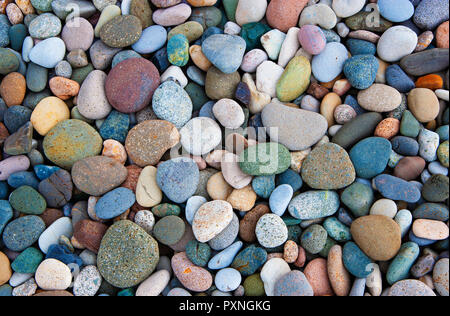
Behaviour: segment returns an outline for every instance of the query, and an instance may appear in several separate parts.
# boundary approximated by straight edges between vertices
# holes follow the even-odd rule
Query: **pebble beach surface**
[[[0,296],[449,296],[449,0],[45,0],[0,0]]]

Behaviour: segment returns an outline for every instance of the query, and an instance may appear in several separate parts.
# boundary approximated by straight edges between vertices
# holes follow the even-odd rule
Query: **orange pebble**
[[[433,90],[441,89],[443,86],[443,80],[439,75],[433,74],[431,74],[418,78],[415,84],[417,89],[418,88],[427,88]]]
[[[62,77],[53,77],[49,82],[49,84],[50,88],[54,95],[58,97],[63,100],[66,100],[78,94],[80,87],[78,83],[76,81]]]
[[[392,118],[387,118],[385,119],[379,123],[375,130],[374,134],[375,136],[384,138],[389,139],[393,137],[398,134],[400,127],[400,122],[398,119]]]
[[[426,129],[433,131],[436,129],[437,125],[437,124],[436,120],[433,120],[429,122],[426,125]]]
[[[336,78],[329,82],[321,82],[321,85],[328,89],[332,89],[336,81],[340,80],[341,78],[342,80],[342,74],[341,74],[336,77]]]
[[[440,48],[449,48],[449,21],[446,21],[439,26],[436,31],[436,37],[437,47]]]

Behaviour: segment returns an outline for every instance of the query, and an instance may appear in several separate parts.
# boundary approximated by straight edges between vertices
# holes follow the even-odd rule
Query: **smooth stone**
[[[23,216],[12,221],[4,228],[3,235],[3,241],[6,247],[11,250],[19,252],[27,248],[35,243],[39,238],[45,229],[45,225],[43,221],[40,217],[33,215]]]
[[[152,235],[161,243],[165,245],[173,245],[179,242],[183,236],[185,232],[185,226],[184,222],[180,217],[171,215],[170,216],[166,216],[159,220],[155,225],[153,229]]]
[[[319,81],[323,82],[327,82],[331,81],[337,77],[343,70],[345,61],[348,59],[348,52],[344,45],[340,43],[333,42],[327,44],[326,47],[320,54],[313,57],[311,65],[313,74],[315,78]]]
[[[211,249],[208,245],[204,243],[200,243],[196,240],[192,240],[187,244],[186,249],[186,256],[196,265],[202,267],[206,266],[211,256]]]
[[[78,94],[77,101],[77,107],[81,115],[89,119],[101,119],[106,118],[111,111],[112,108],[106,96],[105,89],[104,87],[107,76],[103,71],[99,70],[93,70],[85,79],[82,84]]]
[[[269,248],[273,248],[281,245],[287,240],[288,236],[288,232],[287,227],[283,221],[278,215],[274,214],[266,214],[261,217],[258,221],[255,230],[256,236],[260,244],[264,247]]]
[[[377,46],[377,50],[379,57],[383,60],[387,62],[396,62],[412,53],[416,47],[418,41],[417,34],[410,29],[404,26],[393,26],[383,33],[378,42]],[[393,43],[397,43],[394,46]]]
[[[180,157],[162,163],[158,166],[157,173],[157,184],[169,199],[177,203],[182,203],[192,196],[193,196],[197,188],[199,181],[199,171],[197,165],[192,159]]]
[[[420,199],[421,195],[420,191],[414,184],[406,182],[405,180],[389,175],[380,175],[374,178],[374,185],[379,192],[386,198],[394,200],[407,201],[405,202],[414,203]]]
[[[413,16],[414,12],[414,5],[409,0],[404,0],[393,2],[385,0],[380,0],[377,4],[381,15],[388,20],[392,22],[401,22],[405,21],[409,19]]]
[[[112,144],[116,144],[120,147],[122,143],[125,143],[128,132],[130,125],[130,116],[124,113],[113,110],[111,111],[102,124],[99,130],[101,136]],[[103,152],[107,151],[107,146],[104,142],[104,148]],[[115,152],[115,154],[119,154],[119,152]],[[122,159],[126,160],[126,157]],[[120,145],[116,143],[120,143]]]
[[[355,88],[360,90],[369,88],[375,81],[379,65],[378,60],[374,56],[370,55],[357,55],[346,60],[343,70],[346,77],[349,81],[351,85]]]
[[[9,201],[12,207],[16,210],[22,213],[32,215],[40,215],[46,210],[47,204],[44,198],[41,194],[31,187],[26,185],[20,187],[12,192],[9,197]]]
[[[285,185],[281,185],[274,189],[270,196],[269,203],[271,211],[275,214],[279,216],[282,216],[285,212],[292,198],[293,194],[293,190],[291,186],[287,184],[283,184]]]
[[[349,228],[342,222],[339,219],[335,217],[332,217],[328,218],[324,221],[323,226],[327,232],[329,237],[339,242],[352,240],[351,239],[351,234]]]
[[[309,24],[314,25],[318,25],[325,29],[331,29],[335,27],[337,23],[337,18],[336,14],[331,7],[327,5],[322,3],[317,3],[319,4],[315,4],[305,7],[301,13],[299,22],[299,26],[301,27]]]
[[[35,45],[31,50],[29,56],[30,60],[34,63],[40,66],[51,69],[55,67],[64,57],[66,51],[66,47],[63,41],[59,38],[55,37],[51,37],[40,42]]]
[[[370,211],[370,215],[382,215],[386,216],[390,218],[394,218],[396,216],[397,212],[397,206],[395,202],[389,199],[379,199],[371,206]]]
[[[360,91],[358,94],[358,102],[361,107],[368,111],[381,112],[387,112],[391,111],[395,109],[400,105],[402,101],[401,94],[395,89],[386,85],[382,84],[374,84],[367,89]]]
[[[100,31],[103,26],[109,21],[115,17],[121,14],[121,11],[119,6],[114,5],[115,1],[102,9],[100,16],[94,30],[94,33],[95,37],[100,37]]]
[[[239,220],[236,214],[234,212],[231,222],[217,235],[208,242],[209,246],[214,250],[218,251],[226,248],[230,246],[236,239],[238,235],[239,231]]]
[[[101,287],[102,279],[101,275],[95,265],[90,265],[83,268],[78,276],[75,278],[73,291],[75,296],[94,296]]]
[[[449,4],[444,1],[444,2],[436,0],[426,0],[420,2],[418,6],[416,7],[414,15],[413,20],[416,25],[422,29],[431,30],[435,29],[438,25],[445,21],[449,19]]]
[[[443,240],[447,238],[449,234],[448,228],[443,222],[434,220],[424,219],[416,219],[413,223],[412,230],[415,236],[419,238],[433,240]]]
[[[79,190],[93,196],[101,196],[106,193],[117,187],[124,182],[127,176],[128,172],[122,164],[114,159],[103,156],[93,156],[95,157],[90,157],[77,161],[72,168],[71,173],[74,184]]]
[[[302,233],[301,238],[301,244],[304,249],[308,252],[312,254],[316,254],[320,252],[324,247],[326,243],[327,237],[327,231],[321,226],[316,224],[310,226]]]
[[[73,234],[72,222],[70,218],[66,217],[63,217],[57,220],[44,231],[39,238],[38,242],[40,250],[46,255],[50,246],[54,244],[58,244],[59,238],[63,235],[67,237],[67,238],[71,238]]]
[[[243,246],[243,242],[237,241],[211,258],[208,263],[208,268],[213,270],[217,270],[225,268],[230,266],[237,254]]]
[[[366,256],[363,252],[355,243],[350,241],[345,244],[343,248],[343,261],[344,265],[348,272],[357,278],[365,278],[373,271],[372,262],[370,258]]]
[[[447,258],[441,258],[435,265],[433,269],[433,284],[437,292],[442,296],[448,296],[449,292],[448,287],[449,281],[448,283],[449,277],[449,259]]]
[[[136,201],[134,192],[126,188],[121,187],[110,191],[98,200],[95,206],[95,213],[98,218],[103,219],[111,219],[120,215],[127,211]]]
[[[352,222],[351,231],[353,238],[358,245],[372,260],[379,261],[387,261],[393,258],[399,250],[401,245],[401,233],[400,228],[397,223],[385,216],[381,215],[371,215],[367,216],[361,217]]]
[[[72,281],[72,274],[69,267],[63,263],[55,259],[45,259],[39,266],[36,272],[35,277],[36,283],[41,289],[46,290],[63,290],[67,289],[70,285]]]
[[[231,267],[237,270],[244,276],[249,276],[255,273],[267,260],[267,252],[263,248],[257,247],[254,245],[250,245],[239,253],[237,255],[232,262]]]
[[[221,71],[226,74],[230,74],[236,71],[240,67],[245,51],[246,46],[245,42],[241,37],[224,34],[216,34],[207,38],[202,44],[202,51],[211,63]]]
[[[146,120],[132,128],[128,133],[125,144],[126,151],[131,160],[140,167],[144,167],[148,165],[156,165],[166,151],[178,144],[180,138],[177,128],[171,123],[158,120]]]
[[[287,170],[290,164],[290,155],[288,149],[281,144],[273,143],[266,143],[257,145],[248,148],[242,152],[239,158],[239,168],[246,174],[257,176],[279,174]]]
[[[225,201],[216,200],[216,201],[209,202],[204,204],[199,208],[195,214],[192,225],[194,235],[197,240],[201,242],[205,242],[209,241],[215,237],[219,234],[231,223],[233,216],[232,205]]]
[[[408,156],[416,156],[419,152],[419,145],[417,141],[415,139],[403,136],[397,136],[391,139],[392,149],[398,154]]]
[[[367,179],[370,179],[384,171],[388,163],[392,148],[391,143],[386,139],[379,137],[369,137],[359,142],[349,151],[349,155],[356,171],[357,176]]]
[[[60,19],[56,16],[50,13],[45,13],[38,16],[32,20],[28,27],[30,35],[34,38],[41,39],[45,39],[59,35],[62,27]]]
[[[410,91],[415,88],[415,84],[414,83],[411,79],[402,69],[399,65],[395,64],[387,67],[385,77],[386,75],[386,82],[387,82],[389,86],[393,87],[402,93],[406,93]]]
[[[40,263],[43,261],[44,257],[42,253],[38,249],[31,247],[29,247],[19,254],[14,260],[11,265],[11,267],[15,272],[22,273],[29,273],[34,274],[36,271]]]
[[[408,278],[410,269],[414,263],[418,256],[420,251],[419,247],[416,243],[412,242],[407,242],[401,245],[400,250],[396,256],[391,262],[387,271],[386,278],[389,284],[393,284],[404,279]]]
[[[8,179],[10,175],[16,172],[25,171],[30,167],[30,161],[27,157],[23,155],[18,155],[20,156],[14,156],[4,159],[0,162],[0,181],[4,181]]]
[[[426,219],[442,221],[447,221],[449,217],[449,211],[447,207],[445,205],[436,203],[426,203],[419,205],[412,213],[414,218],[422,219]]]
[[[448,68],[449,64],[449,49],[432,48],[434,49],[428,49],[422,52],[414,53],[405,57],[401,59],[400,64],[401,68],[408,74],[412,76],[421,76],[442,71]]]
[[[126,288],[134,286],[142,282],[154,271],[159,260],[159,252],[157,242],[141,228],[138,225],[126,220],[115,222],[108,230],[102,240],[98,255],[97,265],[100,272],[107,282],[116,287],[122,288]]]
[[[323,190],[343,188],[351,184],[355,179],[355,170],[349,156],[345,150],[337,144],[327,143],[317,147],[308,155],[303,163],[301,177],[312,189],[319,189]]]
[[[372,112],[359,115],[351,121],[343,126],[336,134],[332,139],[332,142],[337,144],[346,149],[352,146],[364,138],[371,136],[377,125],[381,122],[382,118],[381,114]]]
[[[289,150],[296,151],[307,149],[320,140],[327,130],[327,123],[324,117],[317,113],[289,107],[279,103],[271,103],[264,107],[262,114],[262,120],[264,127],[268,128],[268,133],[277,138],[280,143],[286,146]]]
[[[13,215],[13,210],[11,206],[8,201],[4,200],[0,200],[0,234],[2,233],[4,228],[11,219],[12,219]]]
[[[188,53],[189,46],[189,42],[185,35],[181,34],[176,34],[169,39],[167,45],[167,49],[168,59],[171,64],[176,66],[183,67],[188,63],[189,59],[189,51]]]
[[[277,84],[276,89],[277,93],[277,97],[280,101],[284,102],[288,102],[294,100],[304,93],[307,89],[309,85],[310,81],[311,71],[311,67],[309,62],[304,56],[298,56],[291,59],[284,71]],[[295,85],[291,84],[296,81]]]
[[[292,199],[288,207],[288,210],[291,215],[297,219],[308,220],[326,217],[330,216],[337,212],[339,205],[339,197],[336,192],[332,191],[308,191],[300,194]]]
[[[185,252],[181,252],[174,255],[171,260],[171,265],[175,275],[184,287],[189,290],[196,292],[201,292],[205,291],[210,288],[213,282],[212,275],[205,269],[197,266],[192,263],[187,257]]]
[[[142,33],[142,27],[141,22],[137,16],[131,15],[119,15],[110,20],[103,25],[100,31],[100,37],[103,42],[110,47],[117,48],[122,48],[130,46],[138,41]]]
[[[91,59],[92,64],[95,69],[102,70],[106,70],[110,66],[114,56],[122,49],[118,48],[113,48],[106,45],[100,39],[93,43],[93,44],[89,50],[89,55]]]
[[[334,245],[330,250],[328,255],[327,266],[327,270],[329,279],[332,287],[337,296],[345,296],[349,295],[351,282],[349,274],[345,268],[342,258],[342,247],[338,245]]]
[[[222,99],[215,103],[212,109],[214,116],[220,123],[224,127],[228,129],[236,129],[240,127],[244,123],[245,119],[245,115],[243,110],[239,104],[235,101],[227,98],[228,99]]]
[[[449,186],[448,188],[449,181],[449,177],[439,174],[430,177],[425,183],[422,189],[422,195],[424,199],[430,202],[444,202],[449,196]]]
[[[376,51],[376,47],[372,42],[364,40],[359,39],[349,38],[346,43],[350,52],[352,56],[361,55],[375,55]]]
[[[141,172],[138,179],[136,189],[135,191],[136,195],[136,200],[138,204],[144,207],[152,207],[158,205],[162,200],[163,196],[162,192],[159,188],[156,179],[157,169],[152,166],[146,166]]]
[[[350,210],[354,216],[358,217],[368,215],[370,207],[373,202],[374,198],[373,189],[372,191],[371,187],[363,183],[355,182],[344,190],[341,195],[341,200]]]
[[[105,82],[105,88],[106,96],[110,104],[117,110],[124,113],[132,113],[140,111],[148,105],[151,101],[153,95],[153,102],[158,97],[154,94],[160,83],[160,78],[158,70],[153,63],[143,58],[131,58],[121,62],[110,71]]]
[[[172,6],[156,10],[153,14],[152,18],[155,23],[164,27],[168,26],[172,26],[181,24],[187,20],[191,14],[192,10],[191,10],[190,6],[184,3],[183,3]]]
[[[412,279],[402,280],[397,282],[390,287],[388,292],[388,296],[398,296],[396,297],[406,296],[404,297],[412,296],[416,297],[421,296],[436,296],[436,295],[431,288],[427,286],[424,282],[418,280]]]
[[[84,158],[94,156],[100,153],[102,145],[102,139],[95,129],[88,124],[82,121],[74,119],[70,119],[59,123],[47,133],[44,139],[43,146],[46,157],[55,164],[63,168],[70,169],[75,162]],[[68,151],[68,148],[73,149]]]
[[[178,128],[182,127],[191,119],[193,107],[191,99],[185,90],[181,88],[178,84],[172,81],[166,81],[157,88],[153,96],[152,105],[153,110],[157,117],[163,120],[166,120],[172,123]]]
[[[414,116],[419,122],[424,123],[434,120],[438,116],[439,112],[439,102],[437,97],[432,90],[425,88],[417,88],[410,91],[408,95],[408,106],[411,112]]]

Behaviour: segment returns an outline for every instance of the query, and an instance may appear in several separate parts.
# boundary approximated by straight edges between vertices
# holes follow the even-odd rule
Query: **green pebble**
[[[34,274],[40,264],[44,260],[44,256],[41,251],[33,247],[29,247],[19,254],[13,262],[12,261],[11,267],[15,272],[20,273],[29,273]]]
[[[260,276],[260,274],[254,274],[246,278],[243,284],[245,292],[245,296],[261,296],[265,295],[264,284]]]
[[[304,249],[308,252],[312,254],[317,254],[323,249],[326,244],[328,235],[326,230],[320,225],[315,224],[310,226],[305,230],[301,236],[301,244]]]
[[[227,16],[229,21],[235,22],[235,15],[238,3],[239,3],[239,0],[223,0],[222,2]]]
[[[310,83],[311,70],[311,66],[309,61],[303,56],[297,56],[290,60],[276,86],[277,98],[282,102],[290,102],[294,100],[304,93],[307,89]]]
[[[210,259],[211,255],[211,249],[209,245],[205,243],[201,243],[195,240],[191,240],[186,246],[186,254],[190,261],[196,265],[202,267],[206,266],[208,263]]]
[[[17,56],[11,51],[8,49],[4,48],[0,48],[0,74],[2,75],[6,75],[19,69],[19,60]]]
[[[345,189],[341,195],[341,200],[350,210],[354,216],[359,217],[363,216],[368,215],[371,206],[374,200],[374,196],[373,191],[369,186],[358,182],[354,182],[354,183]]]
[[[333,246],[337,244],[337,242],[328,236],[326,241],[325,245],[319,253],[320,256],[324,258],[327,258],[330,250]]]
[[[406,110],[403,114],[400,127],[400,133],[404,136],[415,138],[419,135],[420,129],[421,128],[420,124],[414,116],[409,110]]]
[[[40,215],[44,212],[47,206],[46,201],[42,195],[30,186],[21,186],[12,192],[9,198],[9,202],[14,209],[24,214],[36,215]]]
[[[181,212],[181,211],[180,207],[176,205],[165,203],[164,204],[160,204],[152,208],[152,212],[155,216],[159,217],[172,216],[170,215],[179,216]]]
[[[389,266],[387,273],[386,278],[389,284],[393,284],[401,280],[407,279],[409,277],[409,273],[412,266],[419,255],[420,251],[419,247],[416,243],[412,242],[405,242],[401,247],[396,257],[394,258]]]
[[[185,230],[185,223],[180,217],[171,215],[161,218],[155,225],[153,229],[153,234],[156,239],[161,243],[165,245],[173,245],[180,241],[184,234]]]
[[[239,161],[240,167],[243,172],[250,175],[258,176],[278,174],[282,173],[290,167],[291,158],[289,150],[283,145],[276,143],[261,143],[259,144],[248,148],[241,153]]]
[[[262,23],[256,22],[251,22],[253,23],[244,24],[242,27],[240,35],[245,41],[246,43],[246,50],[247,52],[253,49],[261,47],[260,37],[272,29],[267,25]]]
[[[209,99],[206,94],[204,88],[195,83],[191,82],[184,88],[188,94],[191,99],[193,106],[193,111],[197,111],[200,110],[203,105],[209,101]]]
[[[339,242],[343,242],[351,240],[352,236],[349,227],[348,227],[338,220],[337,218],[333,217],[329,217],[324,221],[323,226],[326,230],[329,236],[335,240]]]
[[[94,69],[93,65],[89,63],[89,64],[83,67],[74,69],[73,70],[72,74],[71,79],[75,81],[81,85],[86,78],[89,74],[90,72],[94,70]]]
[[[437,156],[442,165],[446,167],[447,168],[449,168],[449,142],[448,140],[444,142],[438,147],[437,154]]]

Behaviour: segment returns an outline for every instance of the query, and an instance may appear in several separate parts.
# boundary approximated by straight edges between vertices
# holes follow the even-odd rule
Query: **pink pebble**
[[[260,49],[254,49],[245,54],[241,66],[242,71],[249,73],[252,73],[256,72],[257,67],[263,62],[269,59],[266,52]]]
[[[326,38],[324,34],[320,28],[314,25],[304,25],[300,30],[298,35],[299,41],[303,49],[309,53],[313,55],[317,55],[321,53],[325,49],[326,45]]]
[[[18,155],[20,156],[13,156],[6,159],[2,161],[0,161],[0,181],[3,181],[7,180],[10,175],[16,172],[23,171],[25,171],[29,168],[30,164],[29,158],[23,155]]]

